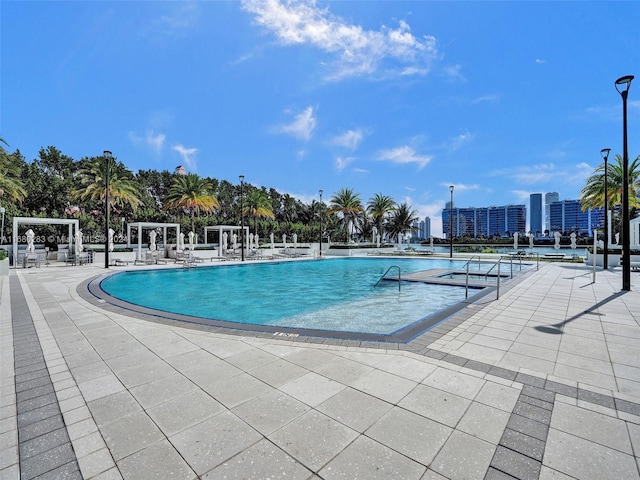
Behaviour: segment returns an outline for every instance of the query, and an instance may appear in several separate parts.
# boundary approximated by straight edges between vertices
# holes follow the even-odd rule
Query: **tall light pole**
[[[245,262],[244,253],[244,212],[243,199],[244,191],[243,193],[244,185],[244,175],[240,175],[239,177],[241,185],[241,261]]]
[[[633,74],[618,78],[615,82],[616,90],[621,94],[623,102],[623,158],[622,215],[622,291],[631,291],[630,268],[630,230],[629,207],[629,189],[628,166],[627,133],[627,98],[631,82],[634,78]]]
[[[105,226],[105,269],[109,269],[109,209],[110,177],[110,161],[112,157],[112,152],[106,150],[103,152],[105,159]]]
[[[320,229],[320,240],[319,257],[322,258],[322,241],[323,233],[322,212],[322,199],[323,191],[321,188],[319,191],[320,203],[319,207]]]
[[[4,207],[0,207],[0,213],[2,217],[1,224],[0,243],[0,244],[4,244],[4,227],[5,213],[5,209]]]
[[[449,225],[450,245],[450,258],[452,258],[453,254],[453,197],[454,187],[452,184],[450,187],[449,185],[450,195],[450,214]]]
[[[603,148],[600,152],[604,160],[604,229],[604,255],[603,266],[604,270],[608,270],[608,208],[609,204],[608,201],[608,177],[607,173],[608,169],[608,157],[611,149],[607,148]],[[596,253],[594,250],[594,256]]]

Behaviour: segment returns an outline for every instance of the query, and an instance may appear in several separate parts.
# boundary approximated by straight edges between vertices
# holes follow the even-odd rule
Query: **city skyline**
[[[622,75],[639,74],[640,52],[628,39],[640,14],[638,2],[323,2],[319,1],[163,2],[26,2],[10,0],[2,2],[2,92],[0,136],[31,163],[41,148],[52,146],[76,160],[109,151],[134,172],[151,169],[172,171],[181,164],[187,172],[239,184],[239,174],[252,186],[272,188],[310,204],[323,189],[325,203],[341,188],[353,189],[365,203],[378,192],[412,206],[420,218],[430,217],[433,236],[442,236],[442,212],[453,184],[455,206],[528,204],[532,192],[562,192],[561,198],[576,199],[588,178],[602,161],[599,150],[610,147],[612,156],[621,152],[622,104],[613,82]],[[634,159],[640,152],[640,86],[633,84],[629,94],[629,155]]]

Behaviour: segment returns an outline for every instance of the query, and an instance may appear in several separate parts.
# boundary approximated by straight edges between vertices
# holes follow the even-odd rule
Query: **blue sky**
[[[454,203],[460,207],[528,203],[530,193],[558,191],[561,199],[575,199],[599,161],[602,147],[622,154],[622,101],[613,84],[618,77],[631,74],[637,77],[629,92],[629,156],[640,155],[640,2],[365,1],[309,2],[264,0],[179,2],[129,1],[4,1],[1,5],[1,73],[0,136],[31,161],[42,147],[53,146],[76,159],[109,150],[135,173],[141,169],[171,170],[182,164],[188,171],[236,183],[241,173],[253,185],[271,187],[309,203],[323,189],[325,201],[340,188],[352,188],[364,202],[379,192],[411,205],[421,217],[431,216],[433,234],[441,234],[441,212],[450,196],[448,185],[454,185]]]

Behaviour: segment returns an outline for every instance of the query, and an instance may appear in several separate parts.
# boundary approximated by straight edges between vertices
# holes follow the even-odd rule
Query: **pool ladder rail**
[[[400,267],[396,265],[391,265],[385,272],[378,280],[374,285],[374,288],[378,286],[382,280],[384,280],[389,272],[393,269],[397,269],[398,273],[398,289],[400,292],[401,288],[401,271]]]

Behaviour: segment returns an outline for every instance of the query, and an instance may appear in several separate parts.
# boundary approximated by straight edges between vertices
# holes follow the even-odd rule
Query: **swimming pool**
[[[282,327],[300,329],[390,335],[464,300],[466,295],[463,287],[403,281],[400,290],[397,282],[384,281],[377,287],[373,287],[390,266],[399,266],[403,274],[429,269],[462,269],[465,261],[424,259],[337,258],[318,261],[279,262],[242,264],[184,269],[129,271],[112,275],[101,281],[100,286],[107,294],[133,305],[185,316],[240,324]],[[388,276],[398,276],[395,269]]]

